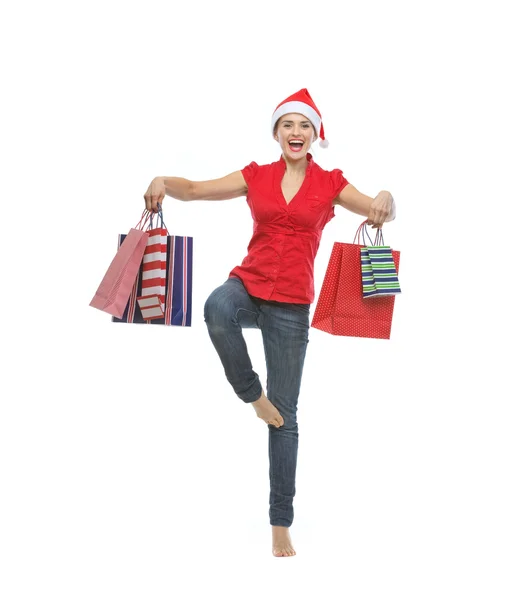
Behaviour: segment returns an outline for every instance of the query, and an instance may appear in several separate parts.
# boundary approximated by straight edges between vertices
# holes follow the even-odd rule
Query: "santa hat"
[[[303,115],[308,118],[313,125],[315,129],[319,134],[320,140],[319,145],[324,148],[328,147],[329,143],[325,138],[321,114],[311,98],[307,89],[303,88],[280,103],[276,108],[272,117],[272,133],[274,134],[275,125],[279,118],[290,113],[298,113]]]

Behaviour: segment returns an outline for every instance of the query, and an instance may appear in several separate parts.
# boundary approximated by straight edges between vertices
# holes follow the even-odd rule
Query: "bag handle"
[[[159,211],[156,213],[150,213],[150,223],[148,229],[153,229],[153,214],[157,214],[157,223],[156,227],[159,228],[165,229],[167,233],[167,235],[169,234],[168,229],[164,222],[162,209],[160,203],[157,204]]]
[[[361,223],[354,237],[353,243],[355,244],[357,238],[357,243],[360,244],[361,242],[360,237],[361,239],[361,233],[362,235],[363,245],[366,246],[365,233],[368,238],[369,242],[370,240],[370,245],[374,245],[368,233],[366,225],[367,224],[367,220],[365,220],[365,221]]]
[[[141,217],[135,228],[146,231],[154,228],[153,225],[153,217],[154,213],[145,209],[144,210]],[[160,204],[158,202],[158,207],[157,220],[158,222],[156,226],[165,229],[169,235],[167,227],[164,222],[162,209]]]
[[[133,228],[137,229],[144,230],[148,220],[149,220],[150,212],[146,209],[145,208],[140,219],[136,226]]]
[[[357,243],[360,244],[360,239],[362,234],[363,245],[366,246],[365,235],[367,236],[371,246],[377,246],[384,245],[384,241],[383,237],[382,228],[377,228],[376,236],[373,243],[368,233],[367,226],[368,219],[361,223],[354,237],[353,243],[355,244],[357,238]]]

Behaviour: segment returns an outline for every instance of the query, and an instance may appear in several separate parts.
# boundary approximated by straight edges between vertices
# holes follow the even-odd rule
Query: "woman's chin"
[[[303,149],[299,151],[294,151],[289,148],[285,148],[287,149],[284,149],[284,156],[287,156],[292,159],[295,160],[301,159],[306,157],[308,150],[309,149]]]

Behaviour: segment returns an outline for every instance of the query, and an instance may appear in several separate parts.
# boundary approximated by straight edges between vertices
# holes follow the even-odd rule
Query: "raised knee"
[[[205,302],[204,307],[204,321],[211,327],[219,327],[223,328],[231,318],[228,303],[224,297],[225,295],[220,288],[216,288],[209,296]]]
[[[212,323],[214,317],[218,312],[216,307],[217,305],[216,299],[214,296],[214,292],[212,292],[205,302],[204,307],[204,319],[207,324]]]

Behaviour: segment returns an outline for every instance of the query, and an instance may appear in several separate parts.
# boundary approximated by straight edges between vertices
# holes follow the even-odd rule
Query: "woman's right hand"
[[[147,210],[151,212],[157,213],[162,205],[162,202],[165,196],[165,185],[163,177],[155,177],[151,182],[147,190],[144,195],[145,202]]]

